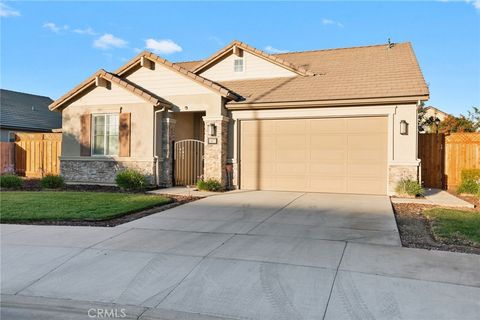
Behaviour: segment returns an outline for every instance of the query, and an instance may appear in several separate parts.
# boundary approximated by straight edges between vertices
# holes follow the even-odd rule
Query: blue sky
[[[395,42],[411,41],[429,87],[432,98],[427,102],[453,114],[464,113],[473,106],[480,106],[480,1],[395,2],[212,2],[182,2],[178,3],[154,2],[24,2],[16,1],[0,2],[1,36],[1,88],[50,96],[54,99],[71,89],[100,68],[113,71],[146,47],[172,61],[198,60],[207,57],[234,39],[241,40],[261,49],[273,51],[299,51],[386,43],[389,37]]]

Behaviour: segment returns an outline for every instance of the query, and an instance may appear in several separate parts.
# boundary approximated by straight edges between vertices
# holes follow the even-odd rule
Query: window
[[[119,143],[119,123],[118,114],[99,114],[97,115],[92,115],[93,127],[93,134],[92,155],[118,155]]]
[[[234,72],[243,72],[244,70],[244,60],[240,58],[241,59],[234,59]]]
[[[15,142],[16,140],[16,133],[11,131],[9,131],[8,134],[8,141],[11,142]]]

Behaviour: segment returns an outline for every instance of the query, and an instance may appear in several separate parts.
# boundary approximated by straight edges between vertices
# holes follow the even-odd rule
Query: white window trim
[[[233,64],[233,70],[234,74],[245,73],[245,69],[246,65],[245,61],[245,57],[236,57],[235,59],[234,57]],[[235,68],[235,61],[237,60],[242,60],[242,71],[236,71]]]
[[[94,122],[95,117],[101,116],[105,117],[108,115],[116,115],[119,117],[119,113],[115,113],[111,112],[113,113],[96,113],[91,115],[91,125],[90,123],[91,131],[91,135],[90,139],[91,143],[90,142],[91,151],[90,153],[92,157],[117,157],[119,156],[118,152],[117,154],[94,154],[95,140],[95,125],[94,127],[95,122],[95,120]],[[106,132],[104,132],[104,148],[106,148],[106,143],[107,137]],[[120,131],[118,134],[119,138],[120,136]],[[106,122],[106,117],[105,119],[105,124]],[[119,118],[118,119],[119,122]]]

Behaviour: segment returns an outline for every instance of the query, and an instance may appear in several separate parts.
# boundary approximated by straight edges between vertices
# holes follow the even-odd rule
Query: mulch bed
[[[172,202],[137,212],[127,214],[123,216],[105,220],[91,220],[93,221],[83,220],[76,221],[70,220],[39,221],[17,221],[11,223],[13,224],[43,225],[81,226],[102,227],[112,227],[136,220],[165,210],[173,208],[183,204],[201,199],[200,197],[192,197],[169,195],[162,195],[171,199],[172,199]],[[92,189],[87,191],[93,191]]]
[[[435,250],[459,252],[467,253],[480,254],[480,247],[473,247],[466,243],[460,241],[456,242],[448,242],[444,239],[436,238],[431,228],[431,223],[427,217],[422,212],[427,209],[437,207],[432,205],[414,204],[401,204],[393,204],[395,216],[403,247],[420,248],[431,250]],[[479,210],[478,206],[477,208],[472,210]]]

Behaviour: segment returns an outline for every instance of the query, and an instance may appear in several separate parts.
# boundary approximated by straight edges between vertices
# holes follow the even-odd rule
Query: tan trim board
[[[170,107],[171,103],[162,98],[151,93],[137,85],[127,81],[102,69],[100,69],[93,75],[76,87],[49,105],[49,109],[53,111],[61,107],[89,88],[95,86],[99,78],[104,79],[132,93],[146,101],[156,106]]]
[[[193,70],[194,73],[198,73],[206,69],[211,65],[222,58],[227,55],[232,51],[234,47],[242,49],[258,57],[268,61],[279,66],[303,76],[314,76],[315,73],[306,69],[302,67],[299,67],[279,57],[271,55],[261,50],[255,48],[247,44],[237,40],[235,40],[225,47],[215,53],[209,58],[203,61],[196,66]]]
[[[313,101],[291,101],[279,102],[257,103],[227,103],[226,108],[230,110],[262,109],[291,108],[321,107],[330,106],[352,106],[373,105],[380,104],[378,105],[393,104],[406,104],[417,103],[418,100],[428,100],[429,96],[421,96],[397,97],[372,98],[358,99],[321,100]]]
[[[241,99],[241,96],[232,91],[225,87],[217,83],[206,78],[200,76],[190,71],[159,56],[148,51],[143,51],[138,55],[128,62],[123,66],[115,71],[115,74],[122,76],[134,68],[140,65],[142,57],[162,65],[168,69],[177,73],[189,79],[194,81],[203,86],[215,92],[220,94],[222,96],[232,100],[237,100]]]

